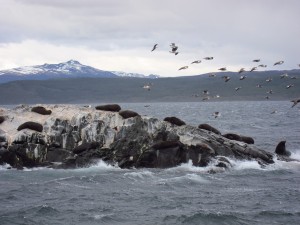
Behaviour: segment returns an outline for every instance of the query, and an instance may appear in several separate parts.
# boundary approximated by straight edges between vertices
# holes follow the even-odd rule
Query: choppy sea
[[[57,170],[44,168],[26,169],[22,171],[6,168],[9,166],[0,166],[0,225],[62,224],[129,224],[226,224],[230,225],[239,224],[300,224],[300,162],[277,162],[263,169],[254,161],[239,161],[231,159],[232,168],[222,173],[212,174],[207,172],[211,169],[194,167],[189,163],[168,169],[122,169],[108,165],[101,161],[91,167],[71,170]],[[278,142],[282,140],[286,140],[287,149],[292,152],[292,157],[300,159],[300,105],[291,109],[292,103],[287,101],[262,101],[260,102],[204,102],[182,103],[124,103],[120,104],[123,109],[131,109],[142,115],[152,116],[162,119],[167,116],[177,116],[188,124],[197,126],[201,123],[207,123],[219,129],[222,133],[231,132],[253,137],[257,146],[273,153]],[[221,113],[217,119],[212,114],[217,111]]]

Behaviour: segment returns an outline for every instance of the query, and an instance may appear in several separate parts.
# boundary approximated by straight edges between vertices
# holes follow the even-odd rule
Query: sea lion
[[[0,116],[0,124],[1,124],[5,121],[5,117],[4,116]]]
[[[139,114],[133,111],[127,110],[123,110],[119,112],[119,115],[122,116],[123,119],[131,118],[132,117],[139,116]]]
[[[102,105],[94,107],[96,108],[96,110],[110,111],[113,112],[118,112],[122,109],[121,108],[118,104],[109,104],[105,105]]]
[[[291,154],[291,152],[287,151],[285,145],[286,141],[280,141],[275,150],[275,153],[279,155],[288,156],[292,155]]]
[[[198,127],[198,128],[213,132],[213,133],[221,135],[221,132],[215,128],[207,124],[200,124]]]
[[[249,144],[254,144],[254,139],[251,137],[244,136],[232,133],[228,133],[223,135],[222,136],[231,140],[233,140],[243,142]]]
[[[17,129],[19,131],[23,129],[29,129],[34,130],[40,132],[44,131],[43,130],[43,126],[40,124],[35,122],[29,121],[27,122],[26,122],[20,125]]]
[[[49,115],[53,112],[50,110],[48,110],[41,106],[38,106],[34,107],[30,110],[33,112],[43,115]]]
[[[176,117],[167,117],[163,119],[165,120],[163,121],[166,121],[172,124],[179,126],[186,125],[185,122]]]

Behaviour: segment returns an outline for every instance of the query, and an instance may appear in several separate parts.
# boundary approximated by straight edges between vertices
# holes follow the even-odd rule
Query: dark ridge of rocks
[[[109,104],[105,105],[101,105],[94,107],[98,110],[107,111],[115,112],[119,112],[121,109],[121,108],[118,104]]]
[[[197,127],[200,129],[203,129],[209,131],[210,131],[216,134],[221,135],[221,132],[215,128],[211,126],[208,124],[201,124]]]
[[[98,142],[93,142],[89,143],[85,143],[78,146],[73,149],[73,153],[75,154],[79,154],[85,151],[87,151],[91,149],[96,149],[100,147],[100,143]]]
[[[168,117],[164,118],[164,122],[165,121],[175,125],[180,126],[186,125],[186,123],[180,119],[176,117]]]
[[[119,115],[124,119],[132,118],[133,117],[140,116],[139,114],[133,111],[129,110],[123,110],[119,112]]]
[[[0,116],[0,124],[1,124],[5,121],[5,117],[4,116]]]
[[[43,115],[51,115],[52,111],[50,110],[48,110],[41,106],[38,106],[34,107],[30,110],[33,112]]]
[[[43,126],[40,124],[35,122],[29,121],[27,122],[26,122],[20,125],[17,129],[19,131],[25,129],[30,129],[35,131],[42,132],[43,130]]]

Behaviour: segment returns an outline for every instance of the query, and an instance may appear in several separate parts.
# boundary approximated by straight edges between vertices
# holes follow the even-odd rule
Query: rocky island
[[[129,110],[122,110],[118,104],[97,106],[95,108],[71,105],[48,105],[38,106],[20,105],[13,109],[0,108],[0,164],[8,164],[14,168],[45,166],[53,168],[73,168],[90,166],[101,159],[107,163],[117,165],[121,168],[167,168],[176,166],[191,160],[194,166],[204,167],[208,165],[213,165],[217,168],[227,168],[231,166],[228,158],[244,160],[256,160],[262,166],[274,163],[273,159],[275,155],[256,147],[252,138],[234,134],[223,134],[207,124],[201,124],[197,127],[187,125],[177,117],[167,117],[164,121],[141,115]]]

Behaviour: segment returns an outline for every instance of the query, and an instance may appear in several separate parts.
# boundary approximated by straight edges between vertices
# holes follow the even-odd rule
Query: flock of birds
[[[248,71],[244,68],[241,68],[237,71],[240,75],[239,80],[245,80],[248,76],[241,74],[245,72],[251,72],[255,71],[259,68],[265,68],[268,66],[264,64],[260,64],[258,65],[253,67]],[[205,90],[202,92],[203,96],[202,101],[208,100],[211,98],[218,98],[221,96],[217,95],[213,96],[209,96],[209,91]],[[174,43],[170,43],[170,50],[169,52],[175,55],[179,54],[178,50],[178,46]],[[286,73],[280,75],[280,79],[284,79],[288,78],[293,79],[297,79],[295,76],[291,77]],[[154,83],[148,83],[143,86],[144,89],[150,91],[153,84]],[[225,83],[226,82],[230,81],[232,77],[228,76],[221,76]],[[275,66],[282,65],[285,61],[281,60],[276,62],[272,65]],[[293,100],[292,101],[293,103],[292,108],[300,102],[300,98],[297,99]],[[186,65],[179,68],[178,70],[185,70],[189,68],[190,67]],[[217,70],[224,72],[227,71],[227,67],[222,67]],[[192,64],[198,64],[202,62],[201,60],[196,60],[192,62],[190,63]],[[203,60],[212,60],[215,58],[210,56],[208,57],[204,57]],[[286,89],[290,89],[290,88],[294,87],[294,84],[288,84],[287,86],[286,84]],[[220,116],[220,112],[216,112],[212,115],[216,118]],[[159,44],[155,44],[152,49],[151,52],[155,51],[157,49],[158,45]],[[255,59],[251,62],[259,63],[262,61],[259,59]],[[210,72],[209,77],[215,77],[216,75],[217,74],[211,73]],[[264,80],[267,82],[271,82],[272,78],[271,77]],[[273,94],[273,90],[270,90],[265,93],[269,94]],[[242,87],[235,87],[235,91],[239,91]],[[262,84],[257,84],[256,87],[258,88],[262,88]],[[195,97],[199,97],[201,95],[197,94],[192,95]],[[267,99],[271,98],[269,96],[265,96],[266,100]],[[276,111],[271,112],[276,114]],[[297,65],[300,67],[300,64]]]

